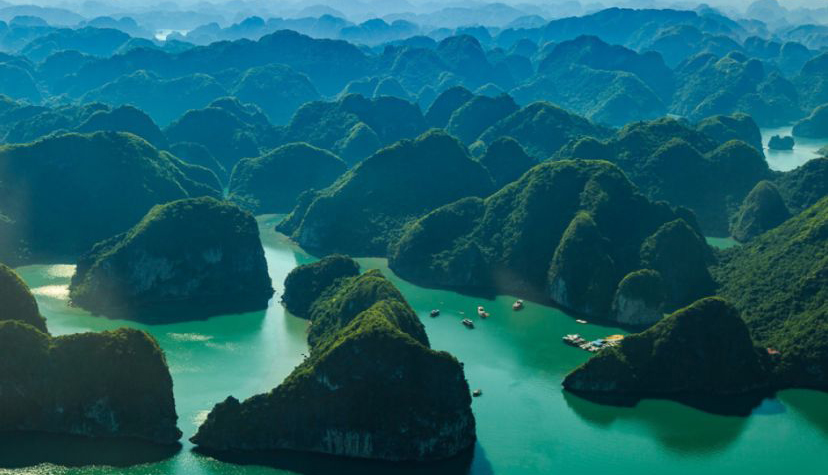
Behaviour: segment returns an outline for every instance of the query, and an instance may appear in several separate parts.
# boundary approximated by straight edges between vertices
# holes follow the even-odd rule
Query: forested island
[[[232,473],[241,465],[269,466],[287,473],[386,473],[409,470],[460,473],[573,473],[617,463],[619,472],[659,465],[668,446],[678,471],[765,469],[780,472],[766,438],[750,431],[771,430],[785,470],[819,471],[826,445],[824,408],[828,376],[828,7],[804,0],[672,4],[664,0],[588,4],[577,1],[492,3],[404,1],[168,2],[157,4],[70,1],[52,5],[0,3],[0,470],[95,473]],[[163,460],[129,444],[165,445]],[[596,433],[612,451],[611,457],[594,447]],[[177,453],[180,438],[193,443]]]

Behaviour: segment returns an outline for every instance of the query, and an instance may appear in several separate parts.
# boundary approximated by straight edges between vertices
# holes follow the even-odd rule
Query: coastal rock
[[[172,380],[163,354],[154,339],[144,332],[130,329],[52,337],[20,321],[0,321],[0,431],[31,431],[64,433],[92,437],[122,437],[137,438],[164,444],[175,444],[182,434],[176,427],[177,418],[172,391]]]
[[[99,243],[80,258],[70,286],[70,296],[74,305],[105,315],[143,320],[150,319],[182,319],[234,312],[238,313],[265,308],[273,292],[255,218],[234,205],[210,198],[180,200],[154,207],[138,224],[128,231]]]
[[[794,138],[790,136],[783,136],[775,135],[771,137],[768,143],[768,148],[772,150],[793,150],[795,143]]]
[[[46,320],[40,315],[36,301],[28,287],[17,274],[15,271],[1,263],[0,265],[0,322],[8,320],[17,320],[32,326],[43,333],[48,333],[46,327]]]
[[[494,181],[496,189],[498,189],[515,180],[537,163],[534,159],[528,156],[517,141],[509,137],[501,137],[490,144],[486,150],[485,154],[479,159],[480,163],[488,170]]]
[[[486,199],[468,198],[443,206],[406,225],[400,238],[389,246],[389,265],[399,276],[422,285],[504,292],[545,300],[588,315],[603,318],[609,317],[617,285],[627,273],[650,266],[644,265],[638,249],[665,224],[674,221],[695,223],[692,214],[682,209],[674,209],[665,203],[648,201],[617,167],[605,161],[591,160],[544,161]],[[703,270],[710,251],[693,226],[685,224],[693,239],[679,244],[692,245],[692,257],[704,257],[699,264]],[[699,283],[671,273],[669,277],[677,279],[676,292],[708,292],[707,288],[688,290],[682,287]],[[683,270],[692,266],[680,263],[684,256],[676,253],[662,256],[664,260],[658,264],[669,267],[674,261]]]
[[[661,276],[655,271],[648,269],[643,269],[629,273],[618,285],[613,299],[611,319],[621,324],[637,326],[649,326],[661,320],[667,296]]]
[[[351,258],[341,255],[331,255],[311,264],[304,265],[294,268],[287,276],[285,282],[285,290],[282,296],[282,302],[287,310],[298,317],[309,318],[309,312],[313,303],[325,289],[333,285],[336,280],[346,277],[352,277],[359,274],[359,264]]]
[[[563,384],[565,389],[579,393],[644,397],[661,397],[738,395],[768,388],[768,380],[759,351],[755,349],[749,333],[737,310],[723,299],[713,297],[700,300],[668,316],[644,332],[627,336],[619,346],[603,350],[565,377]]]
[[[125,437],[142,439],[164,444],[175,444],[182,434],[176,427],[177,418],[172,389],[172,381],[163,353],[153,338],[144,332],[131,329],[53,337],[48,334],[45,321],[40,315],[37,304],[27,286],[11,269],[0,264],[0,431],[31,431],[72,434],[93,437]]]
[[[475,438],[475,420],[470,408],[471,398],[461,364],[450,354],[431,350],[420,320],[392,284],[377,271],[370,271],[360,276],[339,279],[314,302],[311,311],[310,355],[276,389],[241,402],[231,397],[216,405],[191,440],[203,450],[214,451],[237,450],[292,450],[379,460],[419,462],[449,458],[473,445]]]
[[[740,242],[744,242],[764,232],[777,226],[789,218],[790,214],[775,185],[768,181],[763,180],[757,184],[745,199],[736,217],[731,230],[732,236]]]

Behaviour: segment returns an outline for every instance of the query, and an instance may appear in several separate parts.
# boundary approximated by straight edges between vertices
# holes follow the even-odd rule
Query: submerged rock
[[[745,199],[736,217],[731,230],[732,236],[737,240],[743,242],[777,226],[789,218],[790,214],[776,186],[768,181],[760,181]]]
[[[563,382],[564,389],[577,392],[640,397],[674,397],[687,396],[738,395],[768,388],[768,379],[760,353],[754,347],[746,326],[734,307],[720,298],[713,297],[703,299],[666,317],[654,326],[642,333],[628,336],[618,347],[605,349],[568,375]]]
[[[154,207],[138,224],[128,231],[97,244],[80,259],[70,285],[70,296],[74,304],[94,312],[122,318],[167,320],[200,317],[225,313],[250,311],[265,308],[273,292],[255,218],[234,205],[210,198],[180,200]]]
[[[210,451],[241,450],[293,450],[389,461],[428,461],[448,458],[472,446],[475,440],[475,420],[470,408],[471,397],[461,364],[450,354],[431,350],[421,322],[396,288],[374,269],[358,277],[341,278],[322,292],[311,308],[310,356],[275,389],[240,402],[231,397],[216,405],[191,440],[202,449]],[[300,280],[286,281],[286,293],[295,293]],[[316,273],[321,267],[317,266],[308,272]]]

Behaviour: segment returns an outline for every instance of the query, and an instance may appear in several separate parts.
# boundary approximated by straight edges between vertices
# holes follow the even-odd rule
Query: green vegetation
[[[359,264],[349,257],[337,254],[328,256],[314,263],[300,266],[291,270],[285,281],[285,291],[282,296],[282,302],[287,310],[297,316],[304,318],[310,318],[310,310],[313,303],[325,289],[333,285],[339,279],[359,275]]]
[[[774,181],[787,206],[793,213],[797,213],[815,204],[822,198],[828,195],[828,156],[810,160],[801,166],[791,171],[779,174]]]
[[[14,320],[0,322],[0,407],[0,431],[30,431],[66,433],[91,437],[120,437],[137,438],[165,444],[176,444],[182,433],[176,427],[177,418],[172,391],[172,381],[163,353],[153,338],[144,332],[132,329],[70,335],[53,338],[29,325]]]
[[[18,320],[31,326],[44,333],[48,333],[46,327],[46,320],[40,315],[37,304],[27,285],[21,279],[14,270],[0,263],[0,322],[8,320]]]
[[[309,78],[304,74],[299,73],[287,66],[278,64],[271,64],[246,70],[239,78],[232,90],[233,95],[242,101],[255,104],[262,109],[272,123],[283,124],[288,122],[296,110],[305,103],[319,99],[319,94]]]
[[[461,86],[456,86],[447,89],[439,95],[431,104],[425,114],[425,119],[429,126],[439,128],[443,128],[447,126],[452,115],[455,111],[474,97],[474,94],[467,89]]]
[[[789,218],[790,214],[776,186],[769,181],[763,180],[757,184],[745,199],[731,227],[731,234],[736,240],[744,242],[764,232],[777,226]]]
[[[275,389],[240,402],[232,397],[216,405],[191,440],[201,448],[215,451],[284,449],[390,461],[428,461],[448,458],[471,446],[475,439],[475,423],[471,408],[471,397],[461,364],[449,354],[432,350],[419,319],[396,288],[377,271],[373,270],[362,275],[334,279],[311,306],[310,356],[302,363]],[[315,274],[332,265],[344,265],[347,258],[339,256],[322,265],[312,264],[313,268],[299,267],[294,275]],[[305,284],[302,279],[290,276],[286,282],[286,293],[305,292],[291,287]],[[350,269],[357,268],[353,260]]]
[[[706,134],[684,122],[664,117],[655,121],[631,124],[618,131],[615,136],[603,142],[592,138],[585,138],[567,145],[556,154],[556,158],[608,159],[619,166],[649,199],[667,201],[674,205],[687,207],[695,212],[705,235],[720,236],[728,235],[730,217],[737,211],[740,204],[757,182],[772,176],[762,153],[756,148],[740,140],[733,140],[720,144]],[[710,129],[708,125],[700,126],[701,130]]]
[[[404,224],[440,206],[467,196],[485,196],[494,189],[489,175],[479,163],[469,158],[459,141],[440,131],[432,130],[413,140],[403,140],[374,154],[347,172],[329,187],[316,192],[309,192],[301,196],[295,210],[275,228],[292,238],[305,248],[323,252],[340,252],[358,255],[385,256],[388,245],[401,233]]]
[[[683,271],[694,271],[686,275],[666,269],[665,280],[670,282],[670,302],[681,303],[689,292],[704,293],[711,289],[693,287],[705,283],[689,258],[703,257],[697,264],[703,272],[708,250],[698,233],[678,217],[694,222],[687,210],[675,210],[663,203],[652,203],[642,196],[617,167],[605,161],[564,160],[540,163],[520,178],[486,199],[468,198],[442,207],[406,225],[401,237],[390,247],[389,266],[403,278],[426,285],[457,288],[496,289],[551,301],[581,313],[607,318],[618,283],[630,272],[643,268],[660,269],[674,263]],[[687,257],[677,250],[683,246],[689,246]]]
[[[722,299],[713,297],[700,300],[666,317],[646,331],[626,337],[619,346],[603,350],[567,376],[563,384],[567,390],[588,394],[628,395],[638,397],[733,396],[768,389],[768,380],[762,355],[754,347],[747,329],[737,309]]]
[[[25,262],[72,258],[101,240],[123,231],[140,219],[153,205],[192,196],[218,196],[219,192],[209,185],[194,180],[192,170],[185,170],[171,155],[157,150],[144,140],[130,134],[118,132],[98,132],[91,134],[68,134],[45,138],[29,144],[8,145],[0,147],[0,210],[10,221],[10,234],[3,241],[11,247],[0,249],[0,259],[14,265]]]
[[[781,361],[774,368],[776,383],[782,386],[828,388],[828,307],[828,199],[823,199],[782,224],[745,244],[722,253],[720,261],[713,269],[713,275],[720,284],[719,294],[731,301],[740,311],[755,341],[763,347],[771,347],[781,352]]]
[[[310,102],[299,108],[288,125],[283,129],[277,141],[281,144],[296,142],[306,142],[317,147],[329,150],[353,164],[373,154],[378,148],[371,149],[368,145],[385,146],[402,139],[415,137],[425,131],[427,127],[421,112],[417,106],[398,98],[385,96],[374,99],[367,99],[357,94],[349,94],[334,102]]]
[[[761,151],[763,147],[761,133],[758,126],[751,116],[743,113],[736,113],[731,115],[718,115],[709,117],[702,120],[697,124],[696,129],[701,132],[710,137],[718,143],[723,143],[733,140],[740,140],[749,144]]]
[[[828,104],[823,104],[813,110],[809,116],[797,122],[793,128],[793,135],[802,137],[821,138],[828,138]]]
[[[166,138],[150,117],[140,110],[131,106],[122,106],[112,110],[100,110],[92,114],[74,130],[81,133],[86,133],[98,131],[119,131],[132,133],[144,139],[154,146],[160,149],[166,148]]]
[[[519,141],[529,155],[539,160],[544,160],[552,155],[570,141],[585,136],[602,138],[609,135],[609,130],[593,124],[584,118],[566,111],[551,104],[543,102],[538,102],[529,105],[501,120],[481,134],[479,138],[483,143],[488,144],[503,136],[509,136]]]
[[[502,137],[489,144],[485,154],[478,160],[487,170],[493,178],[495,187],[498,189],[515,180],[537,163],[534,159],[527,155],[519,143],[510,137]]]
[[[229,184],[230,199],[255,214],[274,213],[287,213],[295,207],[298,196],[306,190],[326,188],[347,170],[347,164],[331,153],[304,143],[296,143],[282,146],[260,157],[243,159],[235,165]]]
[[[265,308],[273,292],[255,218],[232,204],[207,197],[195,199],[185,199],[153,207],[142,220],[128,231],[97,244],[79,259],[70,287],[70,296],[74,304],[97,313],[146,321],[166,321],[172,319],[202,318],[212,315]]]
[[[484,131],[494,124],[518,110],[519,108],[512,98],[505,93],[494,98],[480,95],[474,97],[458,108],[452,113],[445,130],[459,139],[466,144],[474,142],[480,135]]]

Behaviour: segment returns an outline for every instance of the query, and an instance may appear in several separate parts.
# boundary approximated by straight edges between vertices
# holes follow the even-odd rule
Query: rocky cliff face
[[[563,385],[568,390],[585,393],[663,397],[695,395],[738,395],[768,388],[769,380],[761,355],[754,347],[748,331],[737,310],[722,299],[713,297],[700,300],[691,305],[672,314],[642,333],[629,336],[617,347],[603,350],[565,378]]]
[[[79,260],[70,288],[70,295],[74,304],[97,313],[140,320],[159,319],[203,318],[215,314],[249,311],[265,307],[273,292],[255,219],[234,205],[209,198],[180,200],[155,207],[131,230],[96,245]]]
[[[0,430],[40,431],[64,433],[94,437],[132,437],[165,444],[176,443],[182,434],[176,427],[177,418],[172,391],[172,381],[163,354],[153,339],[144,332],[128,329],[109,332],[72,335],[53,338],[28,325],[15,321],[0,321]]]
[[[0,271],[0,390],[0,431],[33,431],[63,433],[95,437],[131,437],[164,444],[175,444],[182,434],[176,427],[177,418],[172,391],[172,381],[163,353],[153,338],[144,332],[132,329],[51,337],[25,284],[9,269],[3,267]]]
[[[276,389],[241,402],[231,397],[216,406],[191,440],[205,450],[262,450],[287,449],[361,458],[395,461],[426,461],[448,458],[471,446],[475,439],[475,421],[470,408],[471,399],[461,364],[450,354],[431,350],[421,323],[396,289],[377,271],[342,279],[324,291],[311,307],[312,334],[310,356]]]
[[[659,273],[649,269],[643,269],[629,273],[619,284],[614,296],[612,306],[612,319],[623,324],[637,326],[648,326],[657,322],[662,318],[667,296],[667,292],[664,287],[664,283]]]

